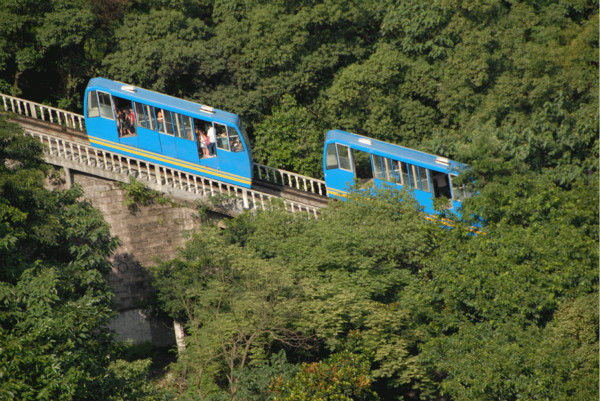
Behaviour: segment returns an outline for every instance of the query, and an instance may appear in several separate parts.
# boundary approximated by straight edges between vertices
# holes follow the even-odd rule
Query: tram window
[[[181,116],[177,113],[172,113],[174,132],[175,136],[179,137],[180,138],[185,138],[185,132],[183,128]]]
[[[221,124],[215,123],[214,125],[216,132],[216,137],[217,147],[220,149],[229,151],[230,150],[229,145],[229,139],[228,139],[226,126]]]
[[[374,177],[380,179],[386,180],[391,182],[394,181],[394,176],[393,176],[391,160],[389,158],[383,157],[376,155],[372,155],[373,159],[373,167]]]
[[[244,124],[240,121],[238,128],[242,136],[243,141],[245,144],[249,144],[250,143]],[[248,154],[251,156],[251,149],[247,149]]]
[[[206,143],[208,128],[212,126],[210,122],[193,118],[193,128],[195,135],[198,152],[200,158],[208,157],[209,153],[208,148]]]
[[[374,177],[378,179],[384,179],[384,176],[382,164],[382,159],[380,156],[376,155],[372,155],[373,169]]]
[[[401,162],[400,162],[396,160],[391,160],[392,167],[393,173],[393,181],[401,185],[403,185],[403,179],[401,166]]]
[[[470,191],[468,189],[464,184],[458,185],[460,184],[455,184],[453,179],[457,176],[451,176],[450,179],[452,189],[453,199],[461,202],[472,195]]]
[[[243,146],[240,140],[239,135],[235,128],[233,127],[228,126],[226,127],[232,152],[240,152],[244,150]]]
[[[430,189],[428,174],[427,169],[422,167],[418,167],[419,174],[420,180],[420,189],[423,191],[428,192],[432,191]]]
[[[194,136],[192,135],[192,131],[191,118],[188,116],[183,116],[177,113],[172,113],[173,121],[175,136],[181,138],[190,140],[194,141]]]
[[[339,164],[339,167],[344,170],[351,171],[352,171],[351,159],[350,156],[350,148],[347,146],[339,144],[336,144]]]
[[[182,116],[183,125],[183,129],[185,134],[185,138],[189,140],[194,141],[194,137],[192,129],[192,121],[191,117],[187,116],[183,115],[185,116]]]
[[[134,107],[136,115],[136,126],[140,127],[153,130],[157,130],[154,114],[154,107],[135,102],[134,103]]]
[[[414,164],[409,164],[408,167],[410,170],[410,187],[415,189],[419,189],[419,173],[417,170],[417,166],[413,165]]]
[[[174,128],[173,117],[171,112],[166,110],[163,110],[165,114],[164,115],[165,121],[166,133],[170,135],[174,135]]]
[[[144,128],[148,128],[148,125],[146,117],[144,111],[144,105],[136,102],[134,102],[134,107],[136,115],[136,126]]]
[[[113,111],[111,98],[110,94],[98,91],[98,97],[100,112],[101,117],[110,119],[114,119],[114,115]]]
[[[172,112],[162,109],[157,109],[157,119],[159,123],[159,132],[170,135],[174,135],[174,130],[172,118]],[[161,125],[161,116],[163,121]]]
[[[333,169],[337,169],[338,167],[338,163],[337,156],[335,148],[335,144],[331,143],[329,143],[328,145],[327,143],[326,154],[326,169],[328,170]]]
[[[136,118],[133,110],[131,101],[120,97],[113,96],[113,101],[116,113],[117,123],[118,132],[120,137],[132,136],[137,135],[136,128]]]
[[[89,93],[88,91],[87,112],[88,118],[97,117],[100,115],[97,96],[96,91],[90,91]]]
[[[146,118],[147,122],[147,128],[153,130],[157,130],[157,125],[155,117],[155,108],[152,106],[145,105],[144,108]]]
[[[195,119],[194,117],[193,122],[195,131],[201,131],[205,134],[209,133],[208,132],[208,128],[213,125],[212,124],[211,122],[203,120]],[[199,141],[199,139],[196,140]]]
[[[395,180],[394,178],[391,159],[383,157],[383,164],[384,176],[386,180],[392,182]]]
[[[408,171],[409,166],[408,164],[404,162],[400,162],[402,175],[402,185],[407,186],[409,186],[410,185],[409,170]]]
[[[165,115],[164,117],[165,111],[162,109],[157,109],[159,108],[155,109],[156,113],[157,129],[160,132],[165,132]]]

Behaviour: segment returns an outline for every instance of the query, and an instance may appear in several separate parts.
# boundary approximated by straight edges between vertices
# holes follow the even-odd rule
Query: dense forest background
[[[457,230],[442,229],[422,219],[408,192],[382,191],[379,196],[332,204],[317,221],[279,211],[236,217],[222,230],[209,227],[192,237],[178,258],[153,266],[156,308],[186,325],[187,348],[161,379],[148,379],[149,359],[137,359],[113,341],[105,326],[112,313],[105,261],[119,242],[77,188],[62,193],[43,190],[43,181],[50,173],[40,160],[41,146],[17,133],[19,128],[0,120],[0,399],[95,400],[376,400],[511,400],[524,399],[589,400],[598,398],[598,2],[594,0],[430,0],[286,1],[282,0],[2,0],[0,8],[0,92],[81,112],[83,90],[90,77],[102,76],[204,103],[239,114],[250,130],[256,161],[316,177],[321,176],[322,140],[327,129],[341,129],[439,154],[470,164],[479,194],[466,202]],[[469,215],[485,220],[485,235],[468,235]]]

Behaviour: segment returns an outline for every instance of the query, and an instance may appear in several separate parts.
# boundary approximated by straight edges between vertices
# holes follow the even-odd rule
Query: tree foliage
[[[72,1],[6,0],[0,6],[0,90],[79,111],[80,94],[91,75],[101,75],[239,113],[249,129],[258,162],[317,177],[321,174],[322,140],[325,130],[339,128],[468,162],[478,195],[463,203],[463,219],[450,231],[423,220],[408,192],[359,193],[348,202],[335,202],[314,221],[278,210],[237,216],[223,230],[207,229],[195,234],[178,257],[154,269],[159,308],[186,324],[188,349],[180,355],[167,388],[186,399],[255,399],[281,397],[347,397],[359,387],[367,391],[354,397],[393,399],[591,399],[598,397],[597,291],[598,287],[598,1],[409,0],[363,1],[116,0]],[[103,256],[112,249],[101,222],[75,190],[49,194],[38,185],[44,176],[38,145],[26,138],[16,139],[0,119],[0,157],[11,162],[0,164],[0,258],[6,266],[2,271],[3,364],[14,363],[4,389],[25,394],[30,369],[44,379],[34,391],[45,397],[95,393],[97,378],[108,368],[118,388],[129,388],[123,377],[138,377],[145,367],[87,359],[90,349],[109,350],[106,333],[94,328],[107,318]],[[473,235],[463,228],[476,220],[485,226],[485,235]],[[361,347],[343,350],[352,333],[360,333]],[[276,378],[281,393],[267,393],[268,383]],[[55,317],[64,314],[68,330],[62,333]],[[98,302],[100,313],[83,301],[87,295]],[[85,329],[89,345],[74,334]],[[52,339],[36,349],[40,337]]]
[[[116,48],[104,58],[103,63],[109,76],[122,82],[131,82],[143,87],[176,95],[191,94],[186,87],[191,79],[195,79],[199,66],[206,62],[207,52],[204,42],[207,29],[203,21],[186,16],[183,11],[167,9],[151,10],[146,14],[134,9],[123,17],[128,22],[120,26],[115,32]]]
[[[205,391],[210,388],[213,395],[224,389],[234,398],[230,387],[219,385],[228,378],[227,359],[235,338],[241,350],[259,331],[248,331],[246,316],[254,316],[259,308],[253,301],[257,294],[280,285],[287,307],[273,305],[277,297],[261,298],[260,303],[272,305],[262,322],[269,321],[280,311],[285,311],[284,326],[310,342],[311,348],[299,347],[281,337],[261,342],[253,352],[235,356],[247,375],[255,364],[261,365],[282,346],[302,364],[295,378],[278,379],[277,371],[269,370],[276,399],[307,399],[346,397],[429,399],[447,395],[453,399],[584,398],[597,393],[597,357],[597,306],[582,311],[598,291],[597,183],[576,182],[567,191],[542,174],[543,179],[515,175],[514,192],[500,194],[490,182],[466,208],[477,211],[486,222],[485,234],[473,235],[460,223],[452,230],[425,220],[408,193],[389,190],[356,193],[348,202],[335,202],[315,221],[276,211],[237,216],[219,233],[204,229],[182,253],[182,258],[164,264],[156,283],[168,297],[182,292],[186,307],[173,297],[161,303],[176,306],[170,313],[189,322],[188,349],[180,356],[176,371],[187,378],[187,391],[202,389],[202,398],[211,399]],[[243,261],[235,280],[206,281],[207,266],[221,266],[224,255]],[[269,283],[254,289],[252,275],[262,272],[264,262],[271,266]],[[199,362],[211,360],[209,355],[221,362],[201,374],[208,382],[189,381],[198,376]],[[358,332],[362,342],[345,355],[343,346]],[[568,343],[570,335],[582,340]],[[360,385],[368,376],[369,386]],[[254,322],[253,330],[263,327]],[[212,348],[211,354],[199,354]]]
[[[320,164],[322,157],[323,130],[320,123],[315,118],[312,111],[304,107],[300,107],[291,96],[285,95],[280,106],[273,111],[271,116],[259,124],[256,128],[256,134],[260,139],[253,148],[253,156],[256,161],[270,166],[274,166],[315,178],[324,178]]]
[[[107,259],[116,248],[118,240],[110,236],[109,228],[99,211],[93,208],[89,202],[81,200],[82,190],[77,186],[65,191],[49,191],[44,188],[44,180],[49,169],[43,165],[40,142],[22,134],[19,127],[0,118],[0,375],[0,399],[39,400],[113,400],[142,399],[158,392],[144,384],[149,366],[140,362],[133,364],[116,360],[117,347],[107,326],[114,314],[111,303],[112,293],[107,280],[110,265]],[[120,392],[124,386],[143,387],[134,397]],[[120,388],[110,387],[108,383],[119,382]],[[122,369],[137,373],[129,376]],[[121,370],[112,367],[121,364]]]
[[[181,354],[173,371],[180,375],[185,383],[179,390],[182,394],[196,394],[202,397],[217,397],[221,391],[216,384],[223,380],[228,383],[225,390],[234,400],[238,390],[239,372],[251,363],[257,364],[262,360],[273,343],[298,347],[309,347],[309,341],[294,330],[290,323],[291,317],[297,314],[298,305],[293,301],[298,291],[289,272],[281,267],[255,257],[234,245],[229,245],[214,231],[206,231],[194,236],[182,251],[181,258],[164,263],[155,270],[156,284],[161,302],[170,315],[184,322],[188,335],[185,352]]]
[[[377,396],[370,388],[371,379],[369,372],[369,361],[362,355],[346,350],[335,354],[323,361],[303,364],[294,378],[284,383],[276,377],[270,387],[271,392],[276,394],[274,401],[313,401],[324,400],[359,401],[378,400]]]
[[[50,1],[28,0],[24,2],[9,0],[0,4],[0,14],[5,22],[0,30],[0,62],[3,72],[0,76],[0,88],[15,95],[28,94],[36,100],[46,101],[64,108],[80,109],[82,105],[82,91],[90,77],[95,73],[107,51],[111,30],[115,28],[108,20],[101,3],[110,3],[112,15],[119,18],[124,0],[86,1],[54,0]]]

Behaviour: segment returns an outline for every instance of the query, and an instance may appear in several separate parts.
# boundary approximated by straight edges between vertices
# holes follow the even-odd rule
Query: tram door
[[[194,118],[193,123],[195,133],[196,141],[197,154],[199,159],[204,159],[208,160],[210,157],[208,146],[208,133],[209,129],[212,125],[211,121],[202,120]]]
[[[343,191],[354,184],[354,173],[352,164],[351,151],[349,146],[337,143],[329,143],[326,145],[325,168],[324,174],[328,189],[328,190]]]
[[[373,169],[371,161],[371,154],[360,150],[352,149],[352,154],[353,164],[355,175],[355,184],[359,186],[363,186],[369,183],[373,183]]]
[[[119,142],[120,143],[136,147],[136,149],[139,145],[137,127],[135,121],[135,116],[132,102],[129,100],[114,96],[113,97],[113,102],[115,110],[116,123]]]
[[[429,170],[433,188],[433,192],[434,198],[443,199],[447,199],[446,208],[453,208],[452,195],[450,185],[449,177],[447,173],[431,170]]]
[[[177,155],[174,137],[174,127],[172,117],[172,113],[169,111],[164,109],[156,108],[156,116],[157,122],[162,153],[165,156],[172,157],[176,157]]]
[[[138,132],[138,139],[139,147],[142,149],[157,153],[161,153],[161,148],[157,130],[157,126],[155,116],[155,107],[136,102],[134,102],[134,107],[136,118],[136,124]]]
[[[198,159],[197,148],[195,141],[195,137],[193,133],[192,122],[192,118],[188,116],[177,113],[172,113],[175,131],[175,142],[177,149],[177,155],[180,159],[193,162],[197,162]]]

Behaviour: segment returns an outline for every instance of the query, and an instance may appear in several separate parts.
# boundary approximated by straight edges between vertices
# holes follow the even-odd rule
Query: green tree
[[[598,10],[596,2],[582,2],[577,5],[564,2],[554,5],[535,5],[526,1],[508,4],[500,1],[490,1],[471,5],[463,2],[451,2],[444,5],[452,12],[442,32],[454,45],[444,61],[439,61],[439,84],[435,95],[438,109],[442,112],[447,129],[459,129],[459,133],[469,138],[469,133],[480,126],[512,128],[519,135],[532,126],[531,116],[540,113],[550,99],[555,102],[561,96],[570,113],[582,108],[589,112],[579,114],[578,124],[586,124],[587,119],[597,113],[597,63],[591,60],[597,59],[598,50],[597,35],[598,29],[597,14]],[[439,138],[447,142],[464,142],[457,138]],[[569,130],[569,135],[575,138],[578,134],[578,130]],[[441,131],[439,136],[446,136],[447,132]]]
[[[321,346],[326,354],[337,352],[354,329],[362,332],[365,351],[355,350],[357,359],[369,356],[369,374],[374,380],[373,390],[383,389],[386,394],[392,394],[419,381],[423,372],[415,362],[416,332],[410,325],[410,301],[400,296],[401,292],[412,285],[423,261],[433,245],[433,235],[441,229],[423,219],[408,194],[382,190],[381,196],[357,194],[353,202],[340,202],[318,220],[308,219],[277,209],[255,215],[243,214],[231,220],[221,233],[205,230],[195,235],[177,259],[162,264],[155,272],[160,304],[173,318],[187,322],[186,350],[181,353],[173,371],[185,385],[178,390],[190,397],[210,397],[226,390],[232,399],[240,388],[236,372],[262,365],[272,351],[283,346],[298,358],[313,360],[318,356],[306,346]],[[366,349],[376,350],[372,355]]]
[[[584,400],[598,398],[598,360],[599,350],[598,339],[599,335],[598,330],[599,324],[597,294],[589,294],[564,303],[559,308],[552,323],[544,331],[544,336],[539,354],[540,358],[537,362],[540,392],[545,390],[548,394],[548,398],[558,400]],[[554,380],[557,376],[562,380]]]
[[[445,7],[443,2],[435,1],[424,3],[417,0],[393,1],[385,2],[381,12],[383,16],[381,28],[381,32],[386,41],[407,55],[425,55],[430,61],[447,56],[447,52],[451,49],[454,43],[448,35],[442,32],[452,14],[452,10]]]
[[[52,0],[52,12],[45,13],[42,23],[36,31],[36,36],[40,47],[45,53],[44,65],[51,65],[50,72],[55,74],[59,80],[61,91],[63,95],[57,103],[60,108],[73,108],[77,106],[81,107],[82,101],[81,93],[92,71],[94,59],[90,55],[87,50],[94,45],[95,37],[94,31],[97,26],[97,18],[93,11],[89,1]]]
[[[597,375],[593,359],[582,359],[581,353],[556,346],[556,327],[567,327],[565,309],[574,302],[578,305],[598,292],[598,182],[577,181],[568,191],[560,187],[544,174],[515,174],[508,177],[499,176],[495,181],[488,183],[472,201],[476,211],[486,221],[485,236],[462,236],[457,231],[443,237],[426,271],[426,278],[417,288],[422,304],[421,315],[429,322],[420,358],[429,368],[429,378],[440,382],[434,387],[456,400],[472,400],[534,398],[567,399],[572,395],[597,391]],[[586,341],[573,344],[574,348],[598,348],[598,342],[586,334]],[[585,329],[588,334],[597,313],[597,305],[584,318]],[[573,389],[574,382],[596,383],[584,389]],[[566,366],[577,366],[578,374],[568,375]],[[572,323],[577,328],[581,319],[574,311]]]
[[[363,62],[354,64],[342,70],[325,93],[323,111],[330,126],[392,142],[401,143],[414,146],[431,132],[440,119],[439,112],[432,106],[434,94],[431,87],[436,83],[428,81],[434,70],[426,61],[411,58],[387,44],[381,44],[371,56]]]
[[[411,299],[402,295],[404,291],[413,286],[425,258],[432,250],[434,236],[440,228],[426,222],[417,211],[413,200],[408,193],[385,190],[379,193],[357,194],[348,202],[336,202],[316,220],[299,220],[276,213],[265,213],[233,219],[223,234],[258,255],[291,269],[302,291],[296,301],[301,312],[294,321],[299,331],[315,337],[329,353],[338,350],[352,330],[360,330],[366,347],[375,351],[371,358],[375,392],[392,395],[419,381],[423,373],[415,358],[415,339],[420,328],[411,326]],[[236,234],[229,237],[229,229]]]
[[[205,63],[209,56],[205,44],[208,28],[202,20],[188,16],[183,11],[175,9],[151,9],[145,13],[135,9],[122,18],[128,22],[115,30],[116,48],[103,59],[103,65],[110,78],[181,97],[192,95],[194,88],[189,87],[190,82],[198,75],[200,66]]]
[[[442,392],[457,400],[522,399],[584,400],[598,398],[598,314],[597,295],[589,294],[564,303],[558,310],[552,323],[545,328],[531,326],[524,329],[517,324],[484,322],[478,323],[464,323],[457,327],[456,335],[436,338],[440,352],[433,355],[437,364],[447,375],[441,383]]]
[[[275,396],[274,392],[270,391],[272,383],[277,382],[285,382],[292,379],[299,370],[298,366],[287,361],[285,350],[281,350],[277,354],[273,354],[269,360],[261,361],[253,361],[245,367],[238,370],[235,375],[238,379],[237,383],[238,387],[237,394],[239,399],[250,401],[259,401],[272,400]]]
[[[35,69],[43,56],[40,46],[36,43],[35,30],[43,18],[43,14],[49,11],[49,2],[31,0],[26,2],[14,1],[4,1],[0,7],[0,16],[4,22],[0,28],[0,71],[2,71],[0,85],[0,89],[14,95],[20,95],[22,87],[22,75]]]
[[[371,2],[353,1],[340,3],[335,1],[315,2],[287,2],[274,1],[244,3],[243,7],[237,2],[218,2],[213,9],[214,33],[208,43],[208,56],[201,69],[208,79],[196,97],[201,98],[208,97],[214,99],[213,103],[235,111],[251,122],[262,120],[262,113],[268,114],[285,94],[290,94],[302,105],[309,105],[318,97],[321,90],[329,84],[337,70],[359,59],[369,52],[368,46],[374,39],[377,32],[371,20],[372,12]]]
[[[283,98],[281,106],[272,111],[272,115],[264,119],[255,129],[255,135],[258,139],[253,146],[253,155],[255,160],[268,166],[280,168],[316,178],[322,178],[322,150],[324,138],[323,132],[324,128],[311,116],[311,112],[307,109],[298,105],[291,96],[287,95]]]
[[[360,354],[355,354],[349,351],[343,351],[317,363],[307,363],[303,364],[299,373],[291,380],[284,382],[276,379],[271,387],[271,391],[277,394],[273,400],[280,401],[316,401],[323,400],[356,401],[379,400],[378,396],[370,389],[371,381],[369,373],[369,362]]]
[[[110,265],[107,259],[118,245],[118,240],[110,236],[109,228],[102,216],[89,202],[80,200],[83,191],[78,186],[65,191],[48,191],[43,187],[47,169],[41,158],[41,144],[31,137],[23,135],[18,126],[0,118],[0,377],[0,399],[39,400],[85,400],[130,399],[128,395],[118,395],[121,388],[105,385],[110,381],[141,388],[149,366],[131,365],[128,371],[137,371],[136,376],[130,376],[117,369],[112,369],[116,350],[112,335],[107,326],[114,313],[111,308],[112,293],[107,281]],[[145,387],[144,394],[150,396],[155,391]],[[135,399],[143,399],[139,391]]]
[[[305,347],[309,345],[307,340],[295,331],[289,322],[297,313],[297,304],[293,301],[298,291],[289,272],[281,266],[255,258],[235,245],[227,245],[216,230],[206,230],[193,236],[182,251],[179,258],[161,264],[155,271],[155,285],[158,290],[159,300],[170,315],[185,323],[187,333],[185,350],[179,354],[178,361],[171,370],[187,384],[177,391],[195,398],[215,397],[224,393],[236,400],[240,373],[251,361],[256,364],[267,357],[273,344],[298,347]],[[218,385],[223,382],[227,383],[222,390]]]
[[[35,0],[19,1],[7,0],[0,3],[0,16],[5,23],[0,28],[0,90],[35,101],[48,102],[59,107],[80,111],[82,104],[81,94],[89,78],[95,74],[110,45],[113,28],[120,23],[120,18],[126,6],[126,0],[79,0],[75,1],[65,0],[39,1]]]

